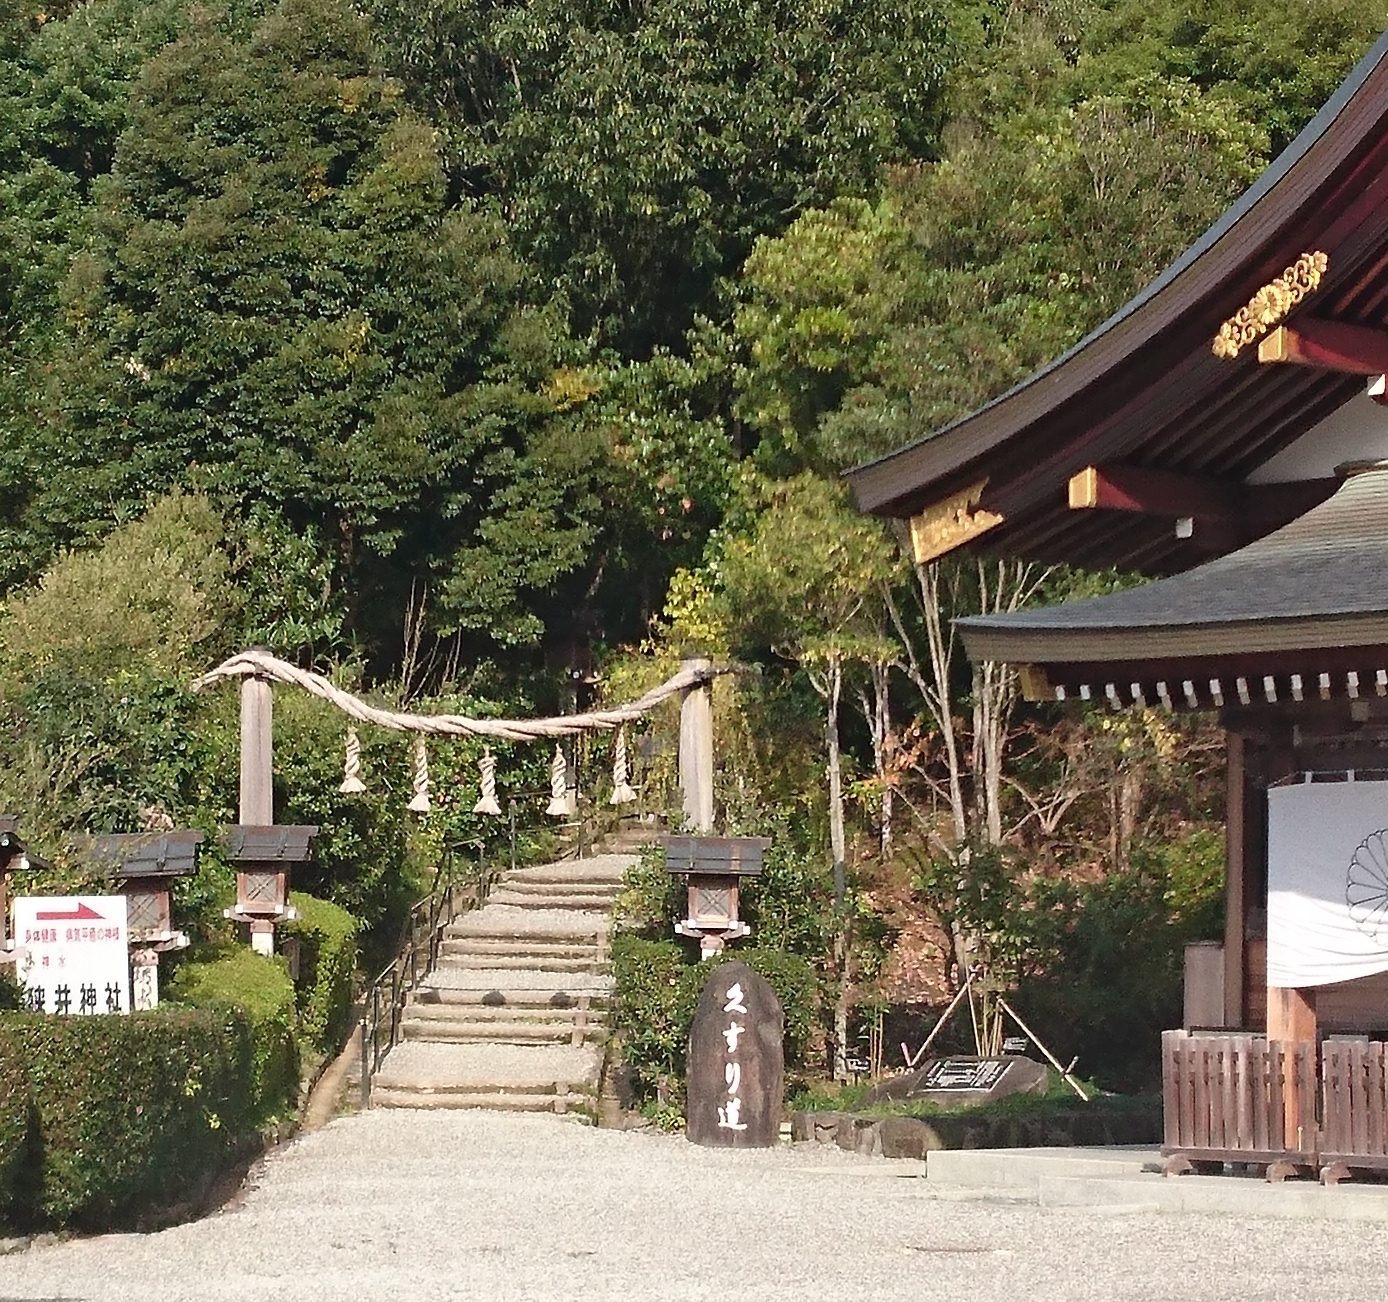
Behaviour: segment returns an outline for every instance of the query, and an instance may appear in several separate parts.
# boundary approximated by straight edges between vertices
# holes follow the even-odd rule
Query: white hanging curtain
[[[1280,987],[1320,986],[1388,972],[1388,781],[1309,781],[1268,790],[1268,985]]]

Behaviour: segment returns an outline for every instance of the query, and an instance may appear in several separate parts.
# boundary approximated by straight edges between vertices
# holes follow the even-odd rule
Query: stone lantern
[[[688,916],[675,927],[676,933],[699,939],[702,960],[720,952],[728,941],[749,935],[751,930],[738,916],[739,878],[761,874],[764,851],[770,844],[769,838],[751,837],[671,836],[662,839],[666,854],[666,868],[673,875],[686,877],[688,884]]]

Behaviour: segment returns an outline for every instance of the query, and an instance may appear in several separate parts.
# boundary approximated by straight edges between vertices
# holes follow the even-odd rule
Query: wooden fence
[[[1322,1105],[1323,1127],[1319,1154],[1323,1163],[1339,1162],[1348,1167],[1388,1168],[1388,1045],[1381,1043],[1327,1041],[1322,1047]]]
[[[1163,1034],[1164,1155],[1191,1163],[1289,1164],[1319,1169],[1327,1180],[1354,1169],[1388,1170],[1388,1043],[1328,1040],[1322,1044],[1272,1041],[1249,1035],[1191,1035],[1181,1030]]]
[[[1182,1030],[1163,1034],[1164,1153],[1202,1162],[1314,1162],[1318,1137],[1315,1045],[1275,1041],[1249,1036],[1191,1036]]]

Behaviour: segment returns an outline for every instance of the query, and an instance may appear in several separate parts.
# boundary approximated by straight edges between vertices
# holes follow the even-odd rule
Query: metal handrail
[[[360,1089],[362,1109],[369,1108],[372,1081],[386,1055],[400,1041],[404,1010],[410,993],[437,963],[445,927],[461,913],[484,906],[492,881],[480,842],[465,842],[447,846],[429,894],[412,906],[397,955],[368,986],[363,994],[360,1027]],[[456,851],[473,846],[479,853],[477,881],[461,883],[456,880]]]

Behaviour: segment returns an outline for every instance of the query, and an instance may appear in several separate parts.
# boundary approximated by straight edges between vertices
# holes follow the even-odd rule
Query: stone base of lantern
[[[700,961],[708,959],[721,952],[727,943],[751,935],[751,927],[738,921],[719,928],[711,928],[706,924],[701,924],[687,919],[676,924],[675,929],[676,934],[697,939],[700,944]]]
[[[224,910],[224,918],[247,925],[250,933],[250,945],[254,951],[268,957],[274,955],[274,930],[276,923],[284,923],[296,920],[300,917],[298,910],[288,905],[275,906],[273,911],[260,908],[253,911],[238,905]]]

